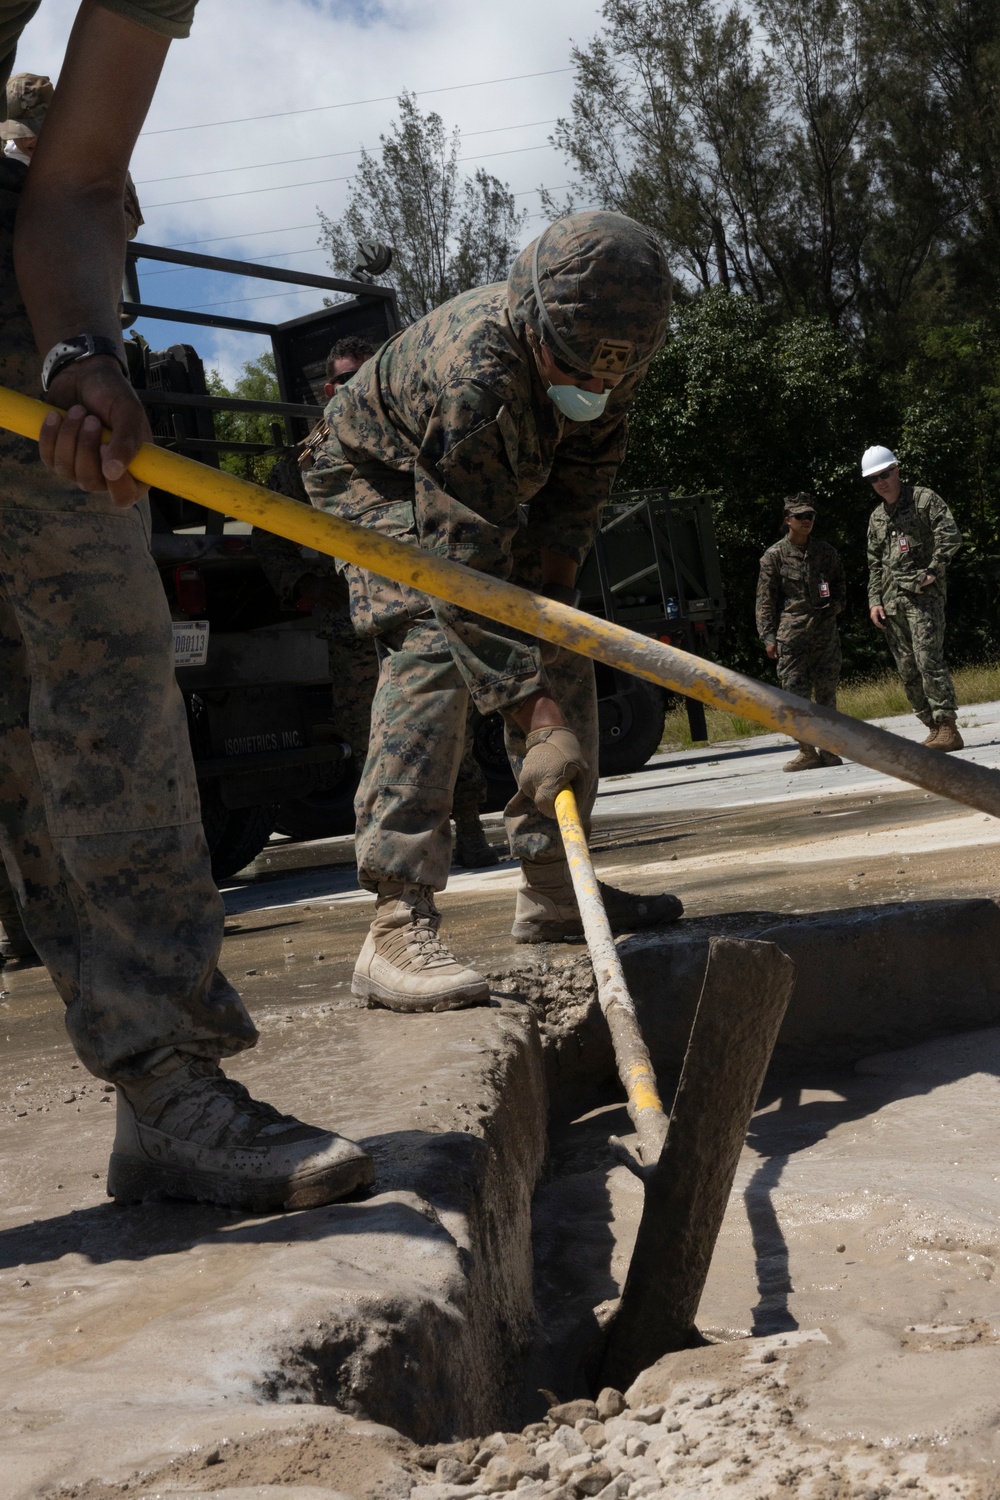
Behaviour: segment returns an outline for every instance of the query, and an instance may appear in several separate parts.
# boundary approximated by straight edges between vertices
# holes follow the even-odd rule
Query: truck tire
[[[351,775],[345,782],[330,790],[318,790],[299,800],[285,802],[273,809],[274,817],[273,830],[294,840],[303,842],[353,833],[355,828],[354,797],[358,782],[358,775]]]
[[[666,710],[666,694],[662,688],[638,678],[616,673],[615,692],[600,696],[598,703],[600,739],[600,773],[602,777],[620,776],[640,770],[657,750],[663,738]]]
[[[202,787],[202,821],[211,857],[212,874],[217,883],[221,883],[249,864],[268,842],[274,823],[274,808],[267,806],[252,806],[247,808],[231,809],[225,806],[218,794],[208,787]]]

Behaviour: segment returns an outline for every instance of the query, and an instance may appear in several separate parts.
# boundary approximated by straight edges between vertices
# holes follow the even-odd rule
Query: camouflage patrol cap
[[[583,374],[621,376],[647,363],[665,341],[673,286],[664,252],[652,232],[627,216],[602,210],[572,214],[554,222],[516,258],[508,278],[508,300],[512,322],[530,327],[562,361]]]
[[[802,492],[785,498],[784,505],[784,516],[791,516],[799,515],[805,512],[818,513],[818,508],[814,498],[810,493]]]
[[[38,136],[46,112],[53,98],[54,88],[48,76],[21,73],[9,78],[6,93],[6,118],[0,125],[0,139],[7,140]]]

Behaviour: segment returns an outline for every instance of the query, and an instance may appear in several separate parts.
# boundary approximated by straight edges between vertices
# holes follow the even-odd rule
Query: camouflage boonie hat
[[[818,508],[813,496],[807,493],[800,493],[796,495],[787,497],[784,503],[784,516],[795,516],[807,512],[818,514]]]
[[[54,88],[49,77],[27,73],[13,75],[7,84],[6,97],[6,118],[0,125],[0,140],[22,139],[38,135],[46,112],[54,96]]]
[[[530,327],[563,363],[587,375],[622,376],[646,364],[666,340],[673,285],[664,252],[652,232],[629,217],[612,212],[590,211],[569,215],[553,223],[517,257],[508,277],[508,302],[513,322]]]

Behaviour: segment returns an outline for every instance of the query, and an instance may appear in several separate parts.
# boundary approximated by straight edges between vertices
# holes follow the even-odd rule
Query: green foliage
[[[463,290],[504,279],[519,248],[527,211],[518,214],[510,188],[480,167],[470,178],[459,172],[460,132],[448,135],[439,114],[421,115],[413,95],[404,92],[398,99],[400,117],[380,139],[381,149],[378,157],[363,150],[345,212],[337,222],[318,210],[331,265],[337,274],[349,275],[357,261],[357,242],[377,241],[393,248],[393,263],[388,279],[396,290],[403,321],[410,323]]]
[[[768,674],[753,631],[753,600],[759,555],[777,536],[783,495],[809,489],[821,504],[818,529],[843,555],[850,593],[843,629],[847,673],[877,676],[888,656],[867,615],[865,532],[874,494],[860,480],[857,461],[869,443],[885,443],[899,452],[905,478],[934,487],[950,504],[967,540],[949,575],[949,653],[956,662],[996,657],[1000,646],[996,601],[1000,565],[1000,15],[992,0],[605,0],[598,35],[573,51],[576,85],[571,114],[555,131],[589,200],[642,218],[660,234],[677,270],[677,304],[671,342],[654,363],[636,404],[621,489],[664,484],[676,492],[717,489],[716,517],[729,609],[722,659],[757,675]]]
[[[717,489],[720,498],[713,506],[727,598],[727,625],[721,659],[760,677],[766,666],[752,626],[759,555],[778,537],[784,496],[804,490],[815,493],[821,509],[817,530],[841,550],[848,578],[849,615],[845,646],[852,671],[876,667],[879,647],[862,616],[866,617],[865,535],[872,491],[859,480],[858,457],[889,419],[878,381],[848,339],[817,317],[777,323],[755,301],[716,290],[674,313],[672,338],[655,361],[632,410],[628,456],[617,481],[622,490],[664,484],[678,494]]]
[[[265,351],[257,359],[245,362],[241,374],[231,388],[227,387],[217,370],[209,370],[206,379],[209,394],[217,396],[228,395],[239,399],[275,402],[280,400],[274,357],[270,351]],[[216,438],[227,441],[275,445],[275,423],[278,423],[278,442],[284,442],[284,431],[280,420],[264,414],[233,412],[214,412]],[[220,457],[220,468],[238,477],[265,484],[277,460],[275,455],[258,455],[238,453],[223,453]]]
[[[554,139],[571,159],[589,199],[644,219],[660,232],[686,289],[698,293],[718,284],[792,316],[815,314],[859,334],[898,337],[900,322],[925,321],[929,307],[949,299],[950,316],[967,314],[970,297],[993,305],[1000,285],[994,251],[1000,224],[1000,10],[992,0],[664,0],[604,0],[600,33],[573,53],[577,82],[570,116],[559,122]]]

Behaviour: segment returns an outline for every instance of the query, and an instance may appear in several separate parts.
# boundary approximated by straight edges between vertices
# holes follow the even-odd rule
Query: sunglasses
[[[794,519],[804,521],[814,521],[816,512],[812,511],[797,511],[789,514],[785,519]]]

